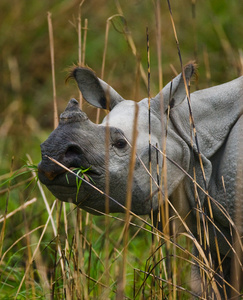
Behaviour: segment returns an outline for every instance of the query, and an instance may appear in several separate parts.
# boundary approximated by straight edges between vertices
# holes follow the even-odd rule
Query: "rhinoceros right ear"
[[[76,67],[71,73],[70,77],[73,77],[76,81],[81,92],[86,101],[92,105],[99,108],[111,110],[115,105],[124,100],[114,89],[102,80],[97,77],[91,69],[82,67]]]
[[[164,109],[165,111],[170,103],[173,107],[179,104],[184,100],[186,96],[186,92],[185,85],[182,72],[176,77],[164,87],[160,93],[155,97],[151,103],[151,105],[155,106],[154,108],[159,111],[160,109],[160,103],[161,97],[163,97],[163,101]],[[191,78],[195,72],[196,70],[196,65],[193,63],[189,63],[189,64],[185,66],[184,71],[186,82],[187,86],[188,85]]]

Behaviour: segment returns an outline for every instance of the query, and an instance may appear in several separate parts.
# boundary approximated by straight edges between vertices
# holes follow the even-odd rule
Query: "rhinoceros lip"
[[[80,207],[86,206],[89,207],[89,202],[88,200],[90,196],[90,189],[93,189],[86,182],[82,182],[81,187],[78,187],[77,182],[77,177],[73,174],[69,172],[65,172],[56,176],[53,180],[50,180],[41,174],[39,176],[40,181],[52,192],[52,194],[60,200],[67,202],[71,202],[74,203]],[[99,181],[100,173],[92,171],[87,171],[86,174],[93,180],[89,180],[91,185],[95,185]],[[80,199],[80,195],[82,195]]]
[[[78,169],[74,167],[70,167],[70,172],[64,170],[64,172],[60,173],[57,175],[51,180],[45,176],[45,175],[40,172],[39,173],[39,178],[42,183],[49,187],[50,186],[58,186],[73,187],[77,188],[77,182],[76,178],[82,179],[83,176],[84,181],[94,181],[100,177],[100,172],[93,168],[91,168],[83,173],[78,174]],[[75,173],[76,174],[78,175],[76,177]]]

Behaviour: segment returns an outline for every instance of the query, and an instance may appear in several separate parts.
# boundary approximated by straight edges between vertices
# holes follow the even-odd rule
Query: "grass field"
[[[65,83],[69,67],[78,62],[86,64],[127,99],[141,99],[147,96],[146,78],[147,72],[146,27],[149,31],[151,66],[151,94],[156,95],[160,88],[180,72],[180,63],[167,1],[139,1],[85,0],[80,6],[80,1],[57,0],[49,1],[1,1],[0,5],[1,93],[0,129],[0,299],[191,299],[190,276],[192,243],[185,235],[172,239],[151,229],[149,216],[141,219],[131,217],[127,244],[124,238],[126,230],[125,216],[120,214],[105,216],[94,216],[78,209],[74,205],[60,202],[37,180],[36,167],[41,158],[40,145],[48,136],[54,127],[53,100],[53,77],[51,65],[49,29],[47,12],[51,13],[54,41],[55,79],[58,114],[62,112],[72,97],[79,98],[78,90],[73,82]],[[215,85],[231,80],[243,74],[243,21],[243,2],[239,0],[228,1],[224,0],[188,1],[170,1],[183,63],[194,60],[198,63],[198,75],[191,90]],[[96,121],[96,110],[83,102],[83,108],[92,120]],[[158,37],[158,22],[160,22],[161,44]],[[160,2],[160,14],[155,17]],[[79,47],[79,33],[83,44]]]

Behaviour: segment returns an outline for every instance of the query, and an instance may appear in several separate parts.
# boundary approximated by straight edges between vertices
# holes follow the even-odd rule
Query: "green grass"
[[[32,183],[35,188],[33,192],[31,185],[27,189],[38,195],[37,200],[2,222],[3,226],[1,234],[3,241],[0,280],[0,296],[4,299],[13,299],[18,292],[18,299],[47,299],[52,297],[56,299],[64,299],[65,293],[67,299],[96,298],[103,294],[112,299],[117,293],[121,273],[123,268],[122,259],[124,250],[123,235],[125,223],[121,215],[101,217],[94,216],[77,209],[71,204],[56,202],[52,213],[56,234],[48,218],[48,213],[42,202],[38,189],[47,197],[53,198],[47,191],[43,191],[39,185]],[[124,295],[130,300],[136,295],[137,300],[142,295],[148,298],[150,294],[160,295],[162,286],[164,295],[168,294],[171,289],[168,286],[166,278],[161,277],[161,265],[153,266],[161,255],[166,256],[165,251],[160,239],[154,238],[153,243],[151,229],[140,221],[132,218],[129,233],[129,241],[127,251],[126,284]],[[20,176],[32,178],[31,174],[26,170],[21,173],[15,171],[9,181],[3,183],[10,187],[11,182],[18,180],[22,182]],[[188,276],[190,266],[183,266],[179,259],[175,259],[181,270],[180,274],[184,273],[185,281]],[[11,223],[18,223],[18,227],[12,228]],[[181,251],[177,250],[178,256],[185,256]],[[23,183],[22,189],[26,189],[27,183]],[[155,280],[153,275],[165,281]],[[186,282],[181,282],[182,286],[186,288]],[[9,200],[13,191],[9,191]],[[31,171],[36,168],[31,165]]]
[[[82,182],[83,182],[82,179],[86,179],[84,180],[91,181],[94,185],[95,183],[91,177],[84,173],[87,173],[92,167],[87,168],[79,167],[81,168],[76,168],[72,170],[77,175],[76,178],[77,193],[76,194],[76,202],[79,193]],[[69,185],[68,177],[66,173],[66,179]]]

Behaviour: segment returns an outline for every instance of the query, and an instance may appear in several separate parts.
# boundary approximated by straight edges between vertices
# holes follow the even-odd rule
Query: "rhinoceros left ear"
[[[163,98],[164,111],[165,111],[170,103],[173,107],[179,104],[184,100],[186,96],[186,92],[185,85],[182,72],[180,74],[176,77],[164,87],[160,93],[156,95],[156,96],[151,103],[151,107],[153,105],[155,110],[160,111],[160,102],[162,96]],[[188,85],[191,78],[195,72],[196,70],[196,66],[194,63],[190,63],[184,67],[184,73],[187,86]]]
[[[81,92],[86,101],[92,105],[99,108],[111,110],[115,105],[124,100],[114,89],[102,80],[97,77],[91,69],[82,67],[76,67],[71,73],[70,77],[73,77],[76,81]]]

